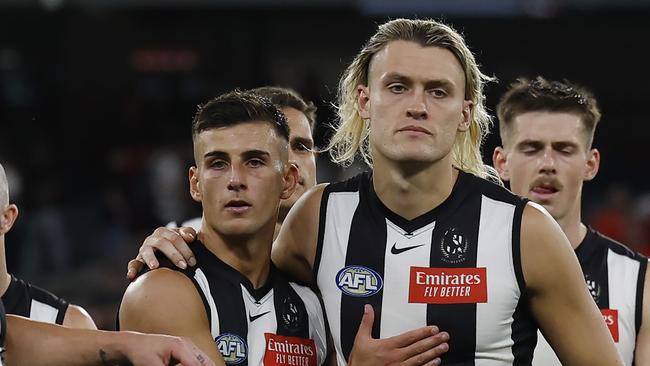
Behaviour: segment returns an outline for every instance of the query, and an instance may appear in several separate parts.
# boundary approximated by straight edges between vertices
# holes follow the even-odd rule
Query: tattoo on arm
[[[111,366],[111,364],[109,362],[107,353],[102,349],[100,349],[99,352],[99,356],[102,362],[103,366]]]

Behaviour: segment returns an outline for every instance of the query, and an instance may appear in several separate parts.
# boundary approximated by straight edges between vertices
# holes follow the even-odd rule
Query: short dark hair
[[[199,106],[192,123],[192,135],[195,136],[202,131],[214,128],[231,126],[245,122],[258,121],[265,121],[272,125],[277,135],[288,141],[289,139],[289,129],[286,117],[282,111],[272,103],[269,99],[249,91],[243,91],[235,90],[221,95]]]
[[[294,90],[290,88],[271,86],[264,86],[249,90],[249,91],[267,98],[277,106],[280,108],[293,108],[303,113],[307,118],[313,134],[316,118],[316,113],[317,107],[311,102],[306,101]]]
[[[561,81],[547,80],[540,75],[533,80],[522,78],[511,84],[497,106],[497,112],[500,128],[500,134],[503,141],[510,129],[513,121],[517,116],[528,112],[542,111],[547,112],[572,113],[577,115],[581,118],[587,137],[587,147],[591,146],[596,126],[600,120],[601,114],[596,99],[589,90],[565,79]]]

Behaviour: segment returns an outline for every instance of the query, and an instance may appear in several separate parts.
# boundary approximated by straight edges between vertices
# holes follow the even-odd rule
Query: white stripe
[[[248,352],[248,365],[263,365],[263,359],[266,348],[266,341],[264,333],[277,333],[277,323],[274,303],[273,288],[262,298],[257,302],[244,286],[240,284],[245,306],[246,317],[248,324],[247,344]],[[267,313],[251,322],[249,317],[257,315]]]
[[[219,319],[217,308],[213,298],[211,294],[210,289],[209,283],[205,275],[201,269],[196,269],[194,277],[202,291],[207,301],[210,308],[211,320],[211,324],[210,326],[213,339],[215,339],[219,336],[220,332]]]
[[[512,229],[515,206],[483,196],[481,207],[478,241],[477,267],[487,267],[488,303],[477,303],[476,318],[476,366],[482,366],[511,364],[513,360],[511,330],[514,310],[520,296],[512,260]]]
[[[301,298],[306,308],[309,318],[309,332],[310,338],[314,340],[317,350],[317,364],[319,365],[323,363],[327,354],[327,337],[323,312],[320,302],[313,291],[306,287],[298,285],[292,282],[288,282],[291,286]]]
[[[535,366],[562,366],[561,362],[548,342],[541,333],[538,329],[538,340],[534,352],[533,360],[532,364]]]
[[[29,318],[33,320],[54,324],[56,320],[59,310],[56,308],[49,305],[36,300],[32,299],[30,309],[30,314]]]
[[[325,223],[322,252],[317,276],[319,288],[323,299],[327,299],[324,303],[326,312],[332,321],[329,322],[337,354],[338,365],[346,365],[347,363],[343,356],[341,345],[341,324],[340,320],[341,294],[336,282],[336,273],[345,266],[345,261],[352,220],[354,214],[359,202],[359,192],[334,192],[329,195],[327,206],[327,215]]]
[[[641,263],[626,256],[618,254],[608,249],[607,261],[608,269],[608,281],[609,301],[610,309],[618,310],[618,315],[619,323],[618,327],[619,333],[619,341],[616,345],[626,365],[632,365],[636,338],[635,321],[636,296],[638,275]]]
[[[393,223],[386,219],[387,225],[386,250],[385,255],[383,295],[382,300],[382,308],[388,310],[381,313],[380,334],[381,338],[389,337],[403,333],[407,331],[426,326],[427,322],[427,304],[415,303],[408,303],[409,295],[410,270],[411,266],[424,267],[430,267],[431,244],[435,221],[413,233],[413,235],[405,236],[406,232]],[[391,249],[393,245],[397,248],[417,247],[398,254],[392,254]]]

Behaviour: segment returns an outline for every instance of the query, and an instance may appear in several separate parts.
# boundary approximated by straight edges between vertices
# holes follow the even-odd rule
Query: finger
[[[160,247],[156,244],[156,248],[162,252],[179,267],[183,269],[187,268],[187,262],[194,266],[196,263],[193,253],[178,229],[159,228],[154,232],[154,236],[159,239]],[[165,241],[169,242],[173,247],[169,247]],[[185,229],[193,231],[190,227]],[[194,238],[194,234],[188,233]]]
[[[410,358],[403,363],[404,366],[411,366],[432,365],[439,365],[441,360],[440,356],[448,351],[449,347],[448,343],[441,343],[435,347],[425,352],[416,355]]]
[[[397,347],[406,347],[412,344],[421,340],[435,335],[439,333],[438,327],[434,325],[420,328],[403,333],[389,338],[387,339]]]
[[[182,227],[174,231],[176,235],[168,237],[169,238],[188,264],[192,266],[196,265],[196,260],[193,253],[189,247],[187,243],[192,243],[197,237],[197,233],[193,228],[189,227]]]
[[[176,361],[185,366],[215,366],[215,364],[211,361],[209,357],[199,350],[194,347],[191,348],[186,345],[186,346],[175,348],[172,351],[172,358]]]
[[[364,313],[359,326],[355,339],[355,344],[357,339],[367,339],[371,338],[372,329],[374,321],[374,311],[373,307],[369,304],[364,304]]]
[[[442,353],[434,355],[434,357],[440,356],[449,349],[449,346],[439,348],[437,347],[444,344],[449,340],[449,333],[445,332],[441,332],[431,337],[427,337],[409,345],[409,346],[402,348],[404,352],[403,360],[413,357],[419,354],[425,353],[433,349],[437,349],[438,351],[445,350]]]
[[[133,281],[137,277],[143,266],[143,262],[138,258],[141,258],[139,254],[136,259],[129,261],[127,268],[127,278],[129,281]]]

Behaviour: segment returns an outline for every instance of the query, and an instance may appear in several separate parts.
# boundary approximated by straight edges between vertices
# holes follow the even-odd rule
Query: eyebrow
[[[249,150],[245,151],[241,154],[244,159],[257,158],[263,158],[267,159],[270,157],[270,153],[268,151],[256,149],[252,149],[254,150]],[[204,154],[204,159],[213,158],[218,158],[226,160],[230,160],[230,154],[223,151],[214,150]]]
[[[431,79],[424,82],[426,88],[434,88],[441,87],[451,89],[455,87],[454,83],[447,79]],[[389,81],[394,81],[401,82],[408,85],[412,84],[415,81],[410,77],[396,72],[392,72],[385,75],[384,80]]]
[[[308,146],[313,145],[314,143],[313,139],[304,137],[295,136],[291,138],[290,137],[290,142],[292,145],[296,143],[301,143]]]
[[[516,147],[521,148],[526,147],[530,147],[538,149],[542,149],[545,144],[544,142],[537,140],[526,139],[517,143]],[[560,150],[566,147],[579,148],[578,144],[572,141],[558,141],[550,143],[555,150]]]

